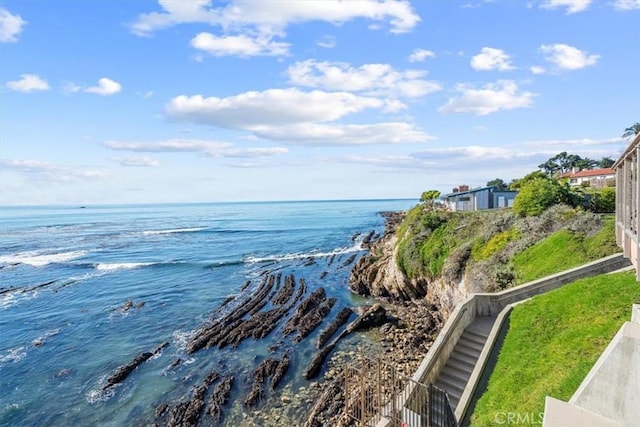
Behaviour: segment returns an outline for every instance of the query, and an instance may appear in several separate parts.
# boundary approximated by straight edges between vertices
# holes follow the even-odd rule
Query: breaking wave
[[[132,269],[144,267],[154,265],[159,263],[153,262],[125,262],[121,263],[101,263],[95,264],[96,270],[101,271],[110,271],[126,269]]]
[[[175,229],[155,230],[142,231],[142,235],[159,235],[168,234],[185,233],[189,233],[207,230],[207,227],[194,227],[190,228],[179,228]]]
[[[25,264],[37,267],[42,267],[54,263],[64,263],[81,257],[87,254],[87,251],[81,250],[74,250],[76,251],[71,251],[48,253],[43,253],[43,251],[30,251],[17,253],[8,255],[0,256],[0,263],[7,264]]]
[[[356,242],[353,246],[338,248],[328,252],[312,251],[305,253],[294,253],[261,257],[256,257],[250,256],[245,259],[245,262],[251,264],[269,262],[273,262],[297,260],[311,258],[318,258],[327,257],[349,253],[359,252],[365,250],[362,245],[362,242]]]

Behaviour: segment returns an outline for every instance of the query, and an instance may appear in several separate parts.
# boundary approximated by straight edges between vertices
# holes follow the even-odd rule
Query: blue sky
[[[616,157],[625,149],[624,129],[640,120],[639,82],[640,0],[413,0],[102,0],[0,0],[0,204],[75,204],[379,198],[418,198],[422,191],[436,188],[444,193],[461,184],[479,186],[496,177],[507,181],[524,175],[561,150],[591,158]]]

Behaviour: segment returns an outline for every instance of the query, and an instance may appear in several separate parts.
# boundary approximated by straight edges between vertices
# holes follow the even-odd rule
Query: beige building
[[[640,219],[640,133],[638,133],[625,151],[612,167],[615,171],[617,184],[616,193],[616,239],[619,246],[623,249],[625,257],[629,258],[636,268],[638,281],[640,278],[640,243],[639,239]]]

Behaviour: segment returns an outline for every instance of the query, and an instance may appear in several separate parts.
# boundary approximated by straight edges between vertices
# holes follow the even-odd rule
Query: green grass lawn
[[[579,233],[573,232],[567,229],[563,229],[554,233],[550,236],[515,256],[513,260],[517,284],[526,283],[533,280],[590,262],[621,251],[615,241],[615,225],[613,215],[604,218],[602,230],[594,235],[587,237]]]
[[[510,317],[510,326],[486,391],[479,400],[471,419],[471,426],[496,426],[496,414],[510,412],[535,414],[534,422],[538,421],[537,414],[544,411],[544,402],[547,395],[566,401],[572,396],[595,362],[623,323],[630,319],[631,305],[640,301],[640,283],[635,280],[635,272],[626,272],[583,279],[537,297],[514,308]]]

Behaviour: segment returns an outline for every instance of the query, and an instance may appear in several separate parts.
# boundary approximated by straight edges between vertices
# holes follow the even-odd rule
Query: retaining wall
[[[496,293],[475,293],[456,306],[429,351],[412,377],[413,380],[422,383],[433,383],[437,379],[448,360],[465,328],[471,324],[477,316],[498,316],[507,307],[532,297],[558,288],[566,284],[582,278],[606,273],[630,266],[630,261],[621,254],[615,254],[550,276]],[[456,409],[456,419],[462,420],[475,390],[502,323],[499,318],[492,330],[459,403]]]

